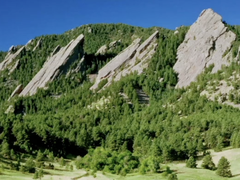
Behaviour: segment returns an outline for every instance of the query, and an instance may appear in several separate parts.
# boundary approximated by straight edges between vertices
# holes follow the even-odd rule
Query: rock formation
[[[18,67],[19,69],[20,62],[19,58],[11,68],[9,68],[9,74],[8,72],[9,75],[14,72]]]
[[[79,52],[83,57],[83,45],[84,37],[85,36],[81,35],[76,38],[77,39],[71,41],[68,45],[60,49],[56,48],[60,50],[57,53],[55,47],[55,54],[53,53],[54,55],[48,58],[48,59],[45,63],[42,68],[28,84],[23,90],[20,94],[20,96],[32,95],[36,93],[38,88],[42,88],[46,87],[47,83],[51,82],[62,73],[66,73],[69,67],[75,60],[79,58],[78,56]]]
[[[121,43],[121,40],[115,41],[117,40],[114,41],[110,43],[109,44],[108,46],[106,45],[101,46],[96,53],[97,56],[99,54],[102,55],[106,54],[107,51],[110,51],[120,43]]]
[[[42,43],[42,39],[38,40],[38,41],[36,45],[33,49],[34,52],[37,48],[41,47]]]
[[[33,43],[34,40],[32,39],[30,39],[26,44],[25,46],[27,46]]]
[[[108,63],[101,69],[99,71],[95,83],[91,88],[93,90],[97,89],[99,84],[102,80],[107,79],[108,81],[105,87],[110,85],[112,81],[116,81],[120,80],[121,77],[136,71],[140,74],[142,73],[143,69],[145,69],[148,65],[146,61],[150,59],[153,55],[155,53],[155,49],[157,45],[157,39],[159,32],[157,31],[149,37],[146,41],[141,44],[140,43],[141,39],[137,39],[128,47]]]
[[[16,58],[18,56],[23,52],[25,51],[25,46],[22,47],[14,53],[15,49],[15,48],[13,45],[9,50],[9,51],[5,58],[0,64],[0,71],[2,71],[8,67],[8,65],[10,65]]]
[[[107,45],[104,45],[100,47],[96,53],[96,55],[101,54],[102,55],[106,53],[107,49]]]
[[[233,32],[229,31],[222,21],[222,17],[211,9],[203,10],[198,19],[190,28],[187,34],[186,34],[184,42],[180,45],[178,49],[177,56],[178,60],[174,66],[174,70],[178,73],[179,83],[178,81],[177,87],[184,87],[189,86],[191,82],[195,81],[198,75],[203,72],[205,68],[214,63],[213,73],[221,69],[221,65],[228,65],[231,59],[231,48],[232,44],[236,38],[236,36]]]
[[[18,85],[12,93],[8,100],[9,100],[13,97],[19,94],[20,94],[23,89],[23,85],[21,84],[19,85]]]

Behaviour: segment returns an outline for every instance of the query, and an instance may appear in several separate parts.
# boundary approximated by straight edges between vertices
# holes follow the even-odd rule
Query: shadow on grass
[[[240,172],[239,174],[236,174],[231,177],[235,177],[240,176]]]

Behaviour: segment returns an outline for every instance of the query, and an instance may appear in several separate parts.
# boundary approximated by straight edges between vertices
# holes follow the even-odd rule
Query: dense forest
[[[210,74],[212,66],[208,68],[198,78],[197,82],[192,83],[188,88],[175,89],[178,79],[173,67],[176,61],[177,48],[183,41],[189,27],[183,26],[177,29],[179,33],[174,33],[174,31],[158,27],[146,28],[135,27],[123,24],[96,24],[94,25],[87,25],[68,31],[61,35],[52,35],[37,37],[24,53],[20,54],[21,63],[18,69],[10,74],[8,68],[1,72],[0,87],[0,102],[1,106],[0,113],[0,160],[8,159],[19,160],[25,156],[36,160],[42,157],[51,159],[55,157],[75,157],[77,168],[89,168],[123,175],[132,172],[137,168],[140,173],[157,172],[161,163],[177,160],[185,160],[191,157],[197,157],[199,153],[205,153],[209,148],[220,152],[225,146],[240,147],[240,110],[216,101],[209,101],[207,97],[199,95],[210,81],[226,80],[235,72],[239,72],[240,68],[233,62],[231,66],[225,67],[215,74]],[[63,75],[49,85],[48,89],[39,89],[36,95],[25,97],[15,97],[7,101],[15,87],[19,84],[26,85],[40,69],[48,57],[57,45],[64,46],[72,39],[83,33],[85,37],[84,48],[86,61],[84,70],[80,73],[73,73],[69,76]],[[95,73],[120,52],[133,42],[134,38],[141,37],[142,41],[148,38],[155,30],[159,30],[158,46],[156,52],[150,61],[147,69],[140,75],[134,73],[121,79],[105,89],[97,93],[90,90],[92,84],[89,79],[89,75]],[[102,45],[108,44],[116,40],[121,40],[117,46],[103,55],[95,54]],[[140,89],[150,97],[149,103],[141,103],[137,90]],[[237,34],[237,42],[232,46],[238,48],[240,33],[238,25],[228,27]],[[4,58],[7,52],[0,52],[0,63]],[[41,45],[36,51],[32,51],[38,42],[41,41]],[[13,109],[12,113],[6,113],[6,109],[11,105]],[[240,85],[236,85],[235,91],[232,96],[236,96]],[[25,171],[32,171],[25,166]],[[237,52],[233,51],[233,55],[235,58]],[[125,94],[128,99],[124,97],[120,94]]]

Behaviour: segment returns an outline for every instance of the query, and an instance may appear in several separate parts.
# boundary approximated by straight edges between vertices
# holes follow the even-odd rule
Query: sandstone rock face
[[[100,47],[96,53],[96,55],[101,54],[102,55],[106,53],[107,49],[107,45],[104,45]]]
[[[144,69],[148,66],[147,61],[148,60],[152,57],[155,52],[155,51],[157,44],[157,39],[159,32],[157,31],[149,37],[146,41],[141,44],[140,43],[141,39],[137,39],[127,48],[114,58],[101,69],[99,71],[95,83],[91,88],[93,90],[97,89],[99,84],[102,80],[107,79],[108,81],[106,85],[104,87],[108,86],[110,85],[112,81],[116,81],[120,80],[122,76],[125,76],[137,70],[138,74],[142,73]]]
[[[13,97],[19,94],[20,94],[23,89],[23,85],[21,84],[19,85],[18,85],[12,93],[8,100],[9,100]]]
[[[25,52],[25,46],[21,47],[18,51],[14,53],[14,51],[15,47],[13,45],[9,50],[9,51],[5,58],[0,64],[0,71],[2,71],[8,67],[8,65],[9,65],[15,60],[18,55],[20,55],[24,50]]]
[[[106,45],[101,46],[96,53],[96,55],[101,54],[99,55],[103,55],[107,53],[107,51],[111,51],[114,47],[118,45],[118,43],[121,43],[121,40],[117,40],[119,41],[114,41],[109,44],[108,46]]]
[[[15,46],[13,45],[9,48],[8,52],[13,52],[15,50]]]
[[[33,39],[30,39],[26,44],[25,46],[27,46],[33,42]]]
[[[184,42],[180,45],[178,49],[177,56],[178,60],[174,66],[174,70],[178,73],[179,83],[178,81],[177,87],[184,87],[189,86],[191,82],[195,81],[198,75],[203,72],[205,68],[214,63],[213,73],[221,69],[222,65],[228,65],[232,59],[231,56],[231,48],[232,44],[236,38],[236,36],[233,32],[229,31],[222,21],[222,17],[211,9],[203,10],[198,19],[190,28],[187,34],[186,34]]]
[[[19,58],[11,68],[9,68],[9,74],[8,72],[9,75],[15,71],[19,66],[20,65],[20,61]]]
[[[78,56],[79,52],[83,57],[83,45],[84,37],[85,36],[81,35],[76,38],[76,39],[71,41],[68,45],[62,48],[56,53],[52,56],[48,58],[48,59],[45,63],[42,68],[28,84],[23,90],[19,96],[23,96],[32,95],[36,93],[38,88],[42,88],[46,87],[47,83],[51,82],[58,76],[62,73],[66,73],[69,67],[75,60],[79,58]]]
[[[53,51],[51,55],[53,56],[54,55],[58,52],[59,52],[59,51],[61,48],[59,44]]]
[[[37,48],[41,47],[42,43],[42,39],[38,40],[38,41],[36,45],[33,49],[34,52]]]

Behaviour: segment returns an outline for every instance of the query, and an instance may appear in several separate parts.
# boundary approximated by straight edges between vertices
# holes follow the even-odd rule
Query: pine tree
[[[206,169],[215,170],[215,168],[216,168],[214,163],[213,163],[211,155],[206,155],[203,159],[202,166],[201,164],[202,168]]]
[[[228,160],[224,157],[220,157],[222,158],[219,160],[217,169],[216,174],[220,176],[227,177],[232,177],[232,174],[230,168],[230,164]]]

